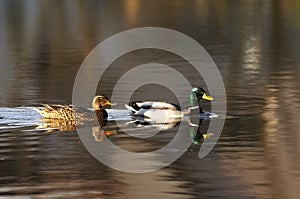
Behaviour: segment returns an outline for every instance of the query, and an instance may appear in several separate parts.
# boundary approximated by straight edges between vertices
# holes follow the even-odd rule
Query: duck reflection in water
[[[205,140],[206,139],[213,135],[213,133],[201,133],[200,127],[202,123],[205,119],[206,118],[196,117],[191,117],[189,121],[190,129],[189,127],[189,132],[191,140],[193,144],[200,144],[204,142]],[[198,119],[198,124],[194,122],[197,122]]]
[[[112,136],[116,136],[119,134],[125,133],[123,131],[137,133],[135,134],[142,138],[141,134],[146,134],[152,130],[162,132],[170,130],[176,128],[181,122],[185,122],[189,127],[189,132],[191,143],[196,144],[200,144],[204,142],[207,138],[213,135],[212,133],[202,133],[200,128],[203,121],[209,117],[204,118],[204,116],[200,117],[197,116],[186,118],[180,118],[169,120],[159,121],[155,121],[148,118],[135,118],[135,120],[129,121],[124,121],[124,123],[116,125],[115,122],[111,121],[103,123],[100,123],[100,127],[95,126],[92,128],[92,132],[95,139],[95,141],[103,141],[110,138]],[[144,135],[145,138],[148,135]]]
[[[191,117],[187,120],[182,118],[165,121],[153,121],[148,118],[136,118],[130,121],[119,121],[118,126],[115,121],[109,121],[106,119],[95,120],[87,121],[83,121],[75,125],[75,120],[69,121],[54,119],[43,119],[43,123],[40,124],[37,128],[46,130],[45,132],[69,131],[74,130],[78,127],[89,126],[91,127],[92,133],[94,138],[96,142],[104,141],[112,136],[116,136],[119,134],[123,134],[124,130],[128,131],[145,132],[152,129],[157,130],[161,132],[167,131],[177,127],[181,122],[186,122],[189,126],[189,132],[192,143],[196,144],[200,144],[208,137],[213,134],[209,134],[201,133],[200,128],[202,123],[205,119],[199,117]]]

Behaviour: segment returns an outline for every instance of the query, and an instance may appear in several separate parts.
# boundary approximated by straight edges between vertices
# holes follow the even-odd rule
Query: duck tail
[[[45,109],[50,107],[51,109],[51,106],[47,104],[39,104],[43,107],[33,107],[33,110],[37,111],[40,115],[44,117],[46,114],[46,113]]]
[[[73,106],[69,105],[58,105],[40,104],[44,107],[40,108],[34,108],[34,110],[38,112],[44,119],[57,119],[68,120],[72,120],[73,118],[73,112],[74,114]]]
[[[189,107],[188,110],[190,110],[190,111],[194,109],[198,109],[200,107],[198,106],[192,106],[194,107]]]
[[[193,106],[195,107],[191,107],[186,110],[184,110],[182,111],[183,115],[184,116],[185,116],[189,115],[192,111],[193,110],[199,108],[198,106]]]
[[[133,108],[133,107],[126,104],[125,103],[125,108],[131,111],[132,111],[133,114],[135,114],[139,111]]]

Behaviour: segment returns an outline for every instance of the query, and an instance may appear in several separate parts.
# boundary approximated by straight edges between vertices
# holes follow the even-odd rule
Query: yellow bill
[[[208,96],[205,92],[202,97],[204,99],[209,100],[207,101],[212,101],[215,99],[209,95]]]

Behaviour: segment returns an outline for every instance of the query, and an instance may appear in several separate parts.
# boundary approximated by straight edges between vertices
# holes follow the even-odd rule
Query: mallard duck
[[[47,104],[43,104],[44,107],[40,108],[35,108],[35,110],[39,112],[42,115],[43,119],[52,119],[65,120],[70,121],[75,120],[75,116],[76,114],[76,118],[84,120],[91,119],[96,119],[95,116],[94,111],[96,114],[96,116],[98,120],[106,120],[108,116],[107,112],[106,111],[103,107],[107,105],[112,105],[112,104],[106,96],[101,95],[99,96],[95,96],[93,100],[92,105],[94,112],[86,108],[76,107],[72,105]]]
[[[131,106],[127,105],[124,106],[129,110],[132,111],[133,115],[140,117],[145,117],[157,119],[164,118],[180,118],[190,114],[192,112],[199,109],[200,113],[203,112],[201,108],[201,107],[198,106],[200,100],[203,99],[210,101],[212,101],[214,97],[212,97],[206,93],[206,92],[203,88],[193,87],[190,93],[190,105],[191,107],[187,110],[182,111],[180,107],[178,105],[166,102],[147,101],[143,102],[133,102]]]

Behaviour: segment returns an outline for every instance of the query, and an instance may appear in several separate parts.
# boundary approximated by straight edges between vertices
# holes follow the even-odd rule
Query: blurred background
[[[240,1],[220,0],[216,1],[202,0],[166,0],[162,1],[128,0],[1,0],[0,5],[0,107],[32,106],[41,103],[71,103],[73,85],[77,71],[88,53],[102,41],[119,32],[134,28],[151,26],[169,28],[184,33],[199,42],[209,53],[217,65],[223,77],[227,95],[228,116],[221,136],[213,151],[204,159],[198,159],[199,146],[193,146],[178,160],[171,165],[161,170],[145,174],[130,174],[116,171],[103,165],[91,156],[81,143],[76,131],[66,131],[47,134],[35,132],[0,130],[0,198],[168,198],[297,198],[300,193],[300,49],[300,1],[294,0],[246,0]],[[130,67],[149,61],[162,60],[166,63],[171,63],[183,69],[187,63],[167,53],[147,50],[117,60],[99,83],[99,92],[109,95],[119,74]],[[137,90],[136,95],[143,94],[147,96],[148,90],[166,90],[166,96],[156,96],[152,93],[155,99],[169,99],[172,93],[166,89],[153,84],[151,88]],[[123,139],[119,138],[118,143],[127,147],[137,143],[129,138]],[[161,137],[149,143],[140,142],[146,147],[160,142]],[[197,79],[192,73],[187,75],[193,83],[197,85]]]

